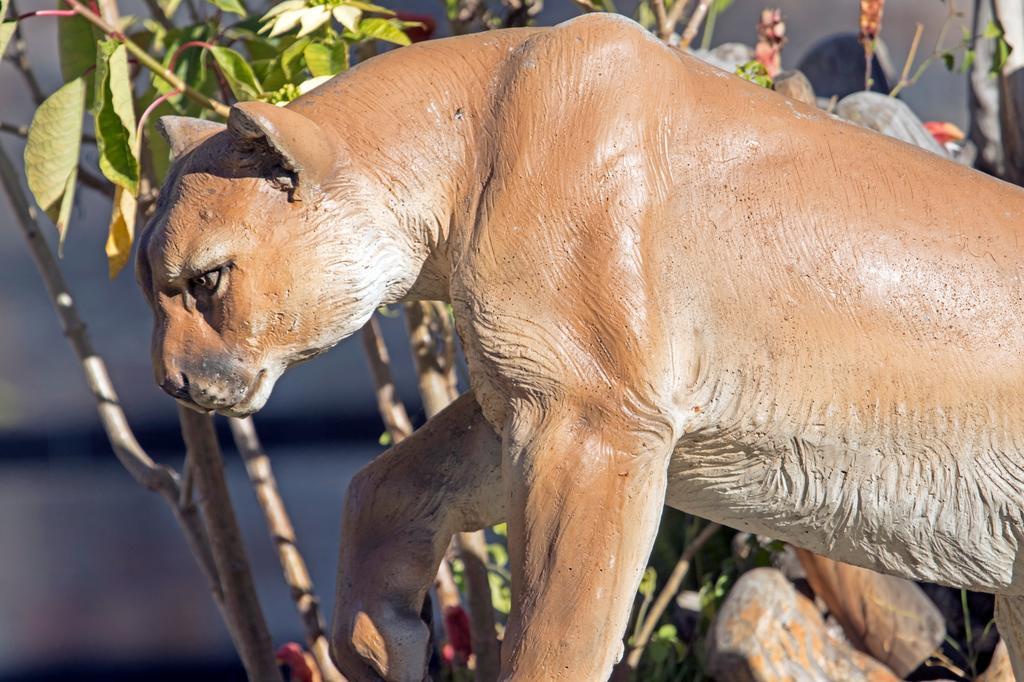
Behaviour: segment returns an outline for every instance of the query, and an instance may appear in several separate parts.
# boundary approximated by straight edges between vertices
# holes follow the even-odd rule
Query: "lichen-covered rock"
[[[941,612],[916,584],[908,580],[837,562],[801,549],[796,549],[807,579],[816,595],[826,603],[832,616],[842,627],[845,635],[852,644],[885,664],[901,677],[909,674],[940,646],[947,631]]]
[[[812,85],[806,75],[797,70],[780,72],[773,80],[773,89],[781,94],[795,100],[811,105],[816,107],[816,96]]]
[[[821,615],[811,601],[799,594],[777,569],[759,568],[744,574],[730,592],[716,618],[709,636],[709,670],[718,680],[732,682],[773,682],[779,680],[791,680],[795,682],[818,682],[824,680],[842,680],[846,682],[896,682],[899,678],[885,666],[828,633]]]

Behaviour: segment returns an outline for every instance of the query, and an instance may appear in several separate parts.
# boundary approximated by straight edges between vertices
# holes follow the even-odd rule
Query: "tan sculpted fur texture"
[[[783,98],[671,50],[625,19],[593,15],[549,29],[498,31],[402,48],[371,60],[282,109],[253,102],[235,106],[226,127],[173,118],[163,122],[177,157],[158,214],[140,242],[139,278],[156,311],[153,353],[158,381],[178,399],[236,416],[260,409],[282,371],[354,333],[381,303],[424,298],[451,300],[470,365],[472,392],[363,470],[351,484],[346,505],[334,625],[335,656],[350,679],[419,681],[424,677],[427,631],[416,615],[451,532],[509,521],[515,601],[503,647],[504,680],[604,680],[620,652],[620,639],[664,503],[879,571],[997,593],[998,617],[1019,677],[1024,680],[1024,243],[1024,191]]]

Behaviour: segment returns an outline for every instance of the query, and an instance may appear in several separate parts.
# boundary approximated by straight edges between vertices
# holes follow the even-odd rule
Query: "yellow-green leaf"
[[[96,42],[103,36],[79,14],[71,17],[62,17],[56,23],[58,35],[58,51],[61,74],[65,82],[86,74],[94,69],[96,64]],[[86,79],[86,109],[91,110],[93,106],[93,79]],[[58,7],[66,9],[66,2],[59,2]]]
[[[0,0],[0,20],[2,20],[6,15],[8,4],[8,0]]]
[[[63,257],[63,249],[66,237],[72,209],[77,181],[78,169],[77,164],[72,170],[67,179],[59,206],[51,208],[48,212],[49,217],[54,221],[59,236],[58,243],[58,256]]]
[[[39,206],[51,216],[57,224],[62,244],[65,236],[72,203],[78,165],[85,104],[85,84],[81,78],[76,78],[60,88],[41,104],[34,115],[28,134],[24,155],[26,174],[29,187]]]
[[[13,35],[16,27],[16,21],[9,21],[7,22],[0,23],[0,57],[2,57],[6,48],[6,47]],[[0,18],[4,15],[0,14]]]
[[[405,33],[389,19],[377,18],[368,18],[361,21],[359,25],[360,32],[365,36],[385,41],[404,46],[409,45],[411,41]]]
[[[299,57],[303,56],[304,50],[311,42],[311,38],[305,37],[297,40],[288,47],[283,50],[280,55],[280,65],[285,77],[290,81],[298,74],[302,67]]]
[[[358,32],[358,24],[362,14],[362,10],[356,7],[349,5],[340,5],[333,8],[332,12],[335,19],[343,26],[347,29],[354,32]]]
[[[307,46],[304,51],[305,62],[313,77],[329,77],[337,74],[346,68],[347,45],[343,43],[333,46],[328,46],[324,44],[316,43]]]
[[[214,46],[209,49],[225,77],[232,92],[237,100],[254,100],[260,95],[262,89],[250,65],[241,54],[229,48]]]
[[[98,43],[97,64],[94,97],[94,118],[100,169],[110,181],[136,195],[138,190],[139,172],[135,135],[135,118],[132,87],[128,66],[126,49],[123,44],[111,40]]]
[[[133,238],[137,208],[136,198],[119,185],[115,190],[111,220],[105,250],[108,260],[108,270],[109,276],[112,280],[123,268],[129,260]]]
[[[223,11],[235,14],[244,17],[248,14],[244,6],[240,0],[207,0],[214,6]]]

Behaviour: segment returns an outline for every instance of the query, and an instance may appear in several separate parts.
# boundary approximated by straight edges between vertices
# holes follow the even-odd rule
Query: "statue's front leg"
[[[426,674],[429,632],[419,616],[424,597],[433,580],[453,532],[483,528],[503,520],[505,495],[500,471],[500,439],[483,416],[472,393],[465,394],[412,435],[364,467],[349,484],[343,517],[342,540],[334,615],[333,654],[342,672],[353,682],[384,679],[390,682],[422,682]]]
[[[623,416],[619,405],[594,405],[561,398],[545,406],[530,405],[516,410],[505,430],[504,479],[510,493],[508,514],[513,604],[502,649],[502,681],[507,682],[605,682],[622,651],[622,637],[660,519],[666,485],[667,458],[671,450],[666,434],[660,435]]]

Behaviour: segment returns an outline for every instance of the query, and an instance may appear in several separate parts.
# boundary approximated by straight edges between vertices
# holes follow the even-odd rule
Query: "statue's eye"
[[[217,291],[222,279],[225,267],[214,269],[195,277],[190,280],[190,286],[194,293],[204,293],[208,295]]]

